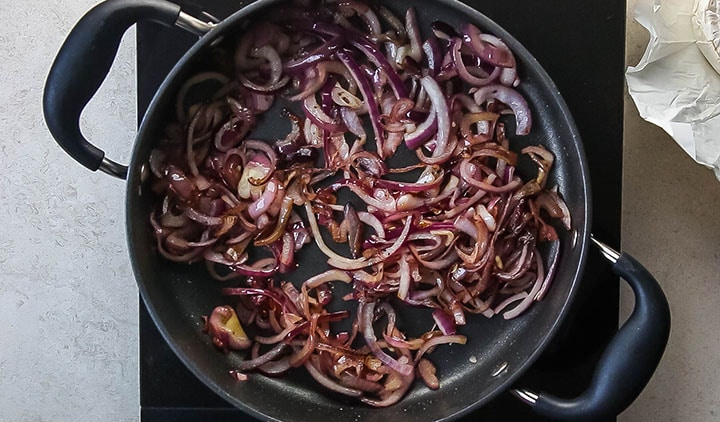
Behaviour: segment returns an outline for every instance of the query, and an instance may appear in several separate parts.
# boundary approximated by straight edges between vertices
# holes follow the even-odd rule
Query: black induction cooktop
[[[465,2],[491,18],[515,36],[538,60],[555,82],[573,114],[583,140],[591,174],[593,199],[593,233],[610,245],[619,246],[620,238],[625,4],[624,0],[609,0],[598,2],[581,2],[574,0],[549,0],[541,2],[522,0],[466,0]],[[594,367],[603,349],[616,330],[618,322],[618,280],[597,253],[591,252],[582,283],[571,312],[560,332],[534,366],[517,382],[517,386],[552,393],[558,396],[574,397],[583,391],[590,381]],[[234,408],[202,384],[177,358],[159,333],[141,301],[140,308],[140,390],[141,418],[144,422],[167,421],[251,421],[255,419]],[[139,116],[143,115],[158,86],[174,64],[197,38],[181,30],[145,23],[137,26],[138,96]],[[462,420],[545,421],[507,392]],[[177,0],[187,12],[196,16],[205,11],[221,19],[249,2],[221,0]]]

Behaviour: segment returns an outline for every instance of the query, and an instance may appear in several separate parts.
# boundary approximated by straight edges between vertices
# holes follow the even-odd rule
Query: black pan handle
[[[531,405],[536,412],[546,417],[554,419],[588,421],[617,416],[635,400],[647,384],[657,367],[666,347],[670,330],[670,312],[667,300],[657,281],[639,262],[625,252],[621,254],[591,236],[592,241],[599,247],[604,257],[612,263],[613,272],[623,278],[632,288],[635,298],[635,307],[630,317],[617,333],[604,351],[589,387],[582,395],[573,399],[562,399],[543,393],[539,395],[527,390],[520,389],[512,390],[512,393]]]
[[[123,34],[134,24],[141,21],[152,21],[169,26],[176,25],[197,33],[206,32],[211,26],[183,13],[178,5],[164,0],[108,0],[95,7],[85,14],[72,30],[61,47],[50,70],[45,86],[43,102],[43,111],[48,128],[59,145],[78,162],[91,170],[100,170],[120,178],[125,178],[128,168],[106,158],[104,152],[93,145],[82,135],[79,124],[82,111],[101,85],[108,73],[115,57]]]

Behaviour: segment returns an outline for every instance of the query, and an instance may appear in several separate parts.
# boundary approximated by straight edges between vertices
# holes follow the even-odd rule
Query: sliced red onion
[[[380,16],[389,24],[391,28],[395,33],[395,38],[400,39],[406,38],[406,30],[399,18],[392,12],[384,6],[379,6],[379,12]]]
[[[399,261],[400,269],[400,279],[397,296],[401,299],[405,299],[408,295],[410,288],[411,281],[411,277],[409,265],[407,260],[407,256],[403,256]]]
[[[359,1],[349,0],[345,0],[339,4],[339,9],[342,11],[348,9],[353,13],[357,14],[365,23],[371,35],[380,35],[382,31],[379,20],[373,9],[366,4]]]
[[[312,25],[314,30],[335,36],[345,36],[351,43],[354,47],[358,49],[367,56],[369,60],[384,72],[397,98],[407,98],[407,91],[399,76],[390,64],[387,59],[377,47],[377,46],[364,37],[357,33],[348,31],[345,29],[335,25],[319,22]]]
[[[398,192],[416,193],[421,192],[426,192],[430,190],[437,189],[441,185],[444,180],[444,174],[442,172],[435,174],[433,179],[426,182],[400,182],[391,180],[381,179],[376,180],[376,186]]]
[[[571,230],[571,218],[569,210],[565,202],[559,196],[556,192],[551,190],[549,191],[544,191],[538,194],[536,201],[538,206],[542,209],[546,210],[551,217],[556,218],[560,218],[566,230]]]
[[[271,361],[257,367],[256,369],[264,374],[271,376],[275,376],[284,374],[292,368],[290,364],[290,356],[284,356],[277,360]]]
[[[273,336],[269,336],[269,337],[257,335],[254,337],[254,341],[258,343],[265,344],[275,344],[284,340],[288,338],[290,333],[297,329],[299,326],[291,325],[286,328],[282,331],[278,333]],[[306,320],[305,325],[309,325]]]
[[[336,253],[325,244],[321,234],[311,206],[308,202],[305,205],[308,218],[313,234],[313,236],[317,245],[325,255],[329,257],[329,262],[335,268],[347,270],[363,268],[368,265],[368,260],[364,258],[354,259],[345,258]]]
[[[282,343],[277,343],[272,349],[260,356],[254,359],[242,361],[237,365],[237,369],[241,371],[245,371],[249,370],[254,369],[260,366],[277,359],[279,357],[285,352],[289,345]]]
[[[340,112],[342,118],[345,125],[351,133],[358,137],[362,139],[366,138],[366,133],[358,114],[347,107],[341,107]]]
[[[455,228],[461,231],[470,236],[473,240],[477,240],[478,236],[478,232],[476,227],[474,223],[464,216],[461,216],[455,219],[454,224]]]
[[[313,356],[313,352],[318,343],[317,338],[318,337],[317,330],[317,324],[319,316],[318,314],[311,315],[310,326],[308,330],[307,337],[304,341],[304,343],[300,349],[295,351],[290,358],[290,362],[291,366],[296,367],[303,366]]]
[[[528,293],[523,291],[518,293],[511,296],[506,299],[493,309],[493,313],[497,314],[501,312],[508,306],[513,303],[524,299],[528,297]]]
[[[358,214],[359,220],[373,228],[377,236],[381,238],[385,238],[385,231],[382,224],[373,214],[365,212],[359,212]]]
[[[352,204],[346,203],[344,207],[344,215],[348,230],[347,238],[352,258],[358,258],[362,252],[362,229],[359,218]]]
[[[528,309],[532,303],[536,300],[536,297],[542,286],[545,277],[542,268],[542,261],[539,254],[537,254],[536,259],[538,269],[537,278],[532,288],[525,298],[520,303],[510,310],[503,313],[503,318],[507,320],[512,319],[518,316]]]
[[[183,171],[171,164],[166,170],[167,174],[166,176],[169,182],[169,188],[173,190],[177,195],[184,199],[190,199],[193,193],[196,189],[194,184],[191,180],[187,178]]]
[[[510,67],[508,68],[503,68],[500,74],[499,78],[499,82],[504,85],[510,87],[516,87],[520,84],[520,80],[515,67]]]
[[[510,87],[517,87],[520,83],[520,79],[517,72],[517,67],[513,56],[511,65],[503,68],[499,77],[499,82],[504,85]],[[482,40],[493,45],[497,48],[506,50],[508,55],[512,56],[511,50],[498,38],[490,34],[482,34],[481,37]]]
[[[439,380],[436,375],[436,369],[430,361],[426,359],[421,359],[418,364],[418,372],[420,376],[428,387],[429,388],[435,390],[440,389]]]
[[[345,386],[350,388],[359,390],[370,393],[376,394],[380,393],[383,389],[382,385],[376,382],[372,381],[343,372],[340,376],[340,383]]]
[[[381,252],[379,257],[381,261],[386,259],[394,254],[402,247],[406,240],[409,234],[413,221],[413,216],[409,216],[405,219],[405,223],[402,231],[398,237],[392,245]]]
[[[537,302],[538,301],[542,300],[546,293],[554,277],[557,270],[560,252],[560,244],[557,240],[553,242],[553,249],[551,261],[547,271],[547,274],[544,278],[541,286],[534,298]],[[536,256],[540,257],[540,254],[536,252]]]
[[[256,32],[259,31],[248,31],[241,37],[235,52],[234,61],[235,67],[240,70],[244,70],[257,68],[262,64],[262,59],[255,57],[250,57],[249,53],[254,44]]]
[[[323,110],[320,104],[319,105],[314,95],[310,95],[303,100],[302,106],[306,116],[315,124],[325,130],[333,131],[339,126],[340,122],[338,119],[328,116]]]
[[[264,93],[277,91],[285,85],[290,79],[288,75],[283,76],[282,73],[283,68],[282,61],[278,52],[272,45],[265,45],[254,49],[250,52],[251,56],[264,59],[268,61],[270,68],[270,76],[267,83],[262,85],[250,80],[241,73],[239,76],[240,82],[246,87],[252,90]]]
[[[410,44],[409,50],[407,54],[417,63],[421,62],[422,56],[421,35],[418,26],[416,14],[414,8],[409,8],[406,13],[406,26],[407,34]]]
[[[270,93],[274,93],[278,91],[284,87],[290,81],[290,77],[286,75],[277,81],[268,83],[264,85],[259,84],[249,79],[243,75],[239,75],[238,77],[241,83],[247,88],[262,95],[265,95]]]
[[[413,374],[408,376],[399,376],[400,381],[400,386],[396,389],[393,390],[383,398],[379,400],[372,399],[367,397],[361,397],[360,400],[364,403],[374,407],[387,407],[396,404],[407,392],[411,386],[414,378]]]
[[[498,38],[489,34],[483,34],[477,27],[467,22],[462,28],[463,40],[478,57],[483,60],[496,66],[506,68],[515,66],[515,60],[513,55],[509,48]]]
[[[345,271],[338,270],[332,269],[319,274],[308,279],[303,285],[308,289],[313,289],[318,287],[323,284],[333,281],[340,281],[346,283],[352,282],[351,276]]]
[[[437,20],[431,23],[432,30],[435,36],[441,39],[448,40],[452,38],[456,38],[460,36],[457,31],[450,25],[442,21]]]
[[[164,247],[162,238],[158,236],[156,244],[158,251],[164,258],[170,261],[175,262],[193,262],[197,259],[203,256],[203,248],[192,248],[189,252],[180,254],[176,254],[169,251]]]
[[[436,309],[432,314],[432,316],[438,326],[444,335],[454,335],[456,332],[456,326],[455,321],[452,316],[447,313],[441,309]]]
[[[458,257],[457,252],[453,251],[441,258],[433,260],[426,260],[424,259],[414,252],[414,248],[410,247],[420,264],[429,269],[436,270],[444,270],[448,268],[454,264],[458,262]]]
[[[184,213],[179,215],[175,215],[170,212],[164,212],[160,217],[160,222],[158,222],[154,212],[151,214],[150,219],[151,223],[157,234],[162,234],[166,228],[169,229],[184,227],[188,222],[188,218]]]
[[[513,191],[522,185],[522,179],[517,178],[502,186],[496,186],[492,184],[492,181],[483,181],[476,178],[473,173],[472,168],[472,163],[468,160],[464,160],[460,167],[460,173],[463,181],[486,192],[501,193]]]
[[[485,206],[481,204],[477,207],[477,211],[478,215],[482,218],[488,230],[492,232],[496,230],[496,221],[494,217],[490,214]]]
[[[437,132],[435,137],[436,147],[432,155],[431,160],[427,160],[426,163],[433,163],[438,159],[444,159],[448,149],[448,140],[450,133],[451,122],[449,112],[448,105],[443,92],[437,82],[430,76],[424,76],[420,81],[424,89],[428,94],[437,115]]]
[[[225,85],[229,82],[229,78],[224,74],[217,72],[202,72],[188,79],[181,87],[177,96],[178,100],[176,106],[176,114],[178,122],[184,122],[187,117],[185,99],[188,93],[194,86],[211,81],[216,81],[220,86]]]
[[[155,177],[159,179],[163,178],[165,170],[165,162],[167,159],[167,153],[164,151],[156,148],[152,150],[148,160],[149,165],[152,172]]]
[[[260,260],[253,265],[235,264],[231,265],[231,268],[235,271],[246,276],[251,277],[267,278],[273,275],[277,272],[278,267],[275,259],[271,258],[266,258],[268,259]]]
[[[215,226],[223,224],[223,219],[219,217],[214,217],[200,213],[191,207],[187,207],[186,212],[187,217],[204,225],[209,226]]]
[[[525,135],[529,134],[532,124],[532,119],[528,104],[521,94],[509,87],[497,84],[493,84],[478,89],[474,94],[474,98],[477,104],[483,104],[490,100],[497,100],[505,104],[511,108],[516,118],[516,129],[515,133],[518,135]]]
[[[331,379],[318,369],[317,356],[312,356],[304,365],[313,378],[325,387],[332,391],[337,392],[350,397],[361,397],[364,393],[360,390],[346,387],[338,383]]]
[[[263,178],[258,180],[249,180],[250,184],[257,186],[264,184],[271,178],[277,165],[277,156],[271,145],[261,141],[247,140],[241,145],[246,149],[251,149],[263,152],[268,160],[267,166],[269,170]],[[259,162],[257,157],[254,161]]]
[[[423,346],[418,351],[415,358],[416,362],[419,361],[426,352],[436,346],[442,344],[465,344],[467,340],[466,336],[454,334],[456,335],[448,335],[436,336],[431,338],[423,344]]]
[[[366,104],[376,140],[377,150],[381,151],[384,144],[384,134],[380,124],[380,115],[373,91],[369,84],[368,80],[364,77],[357,63],[350,54],[342,50],[337,52],[337,56],[346,66],[358,85],[361,93]]]
[[[309,96],[313,95],[326,83],[327,77],[326,67],[323,65],[328,62],[321,62],[316,66],[309,66],[305,71],[303,77],[298,84],[298,90],[300,91],[295,94],[286,96],[286,99],[291,102],[299,101]]]
[[[530,250],[534,248],[535,241],[533,237],[526,243],[525,243],[519,255],[515,252],[508,260],[511,264],[505,261],[503,271],[496,274],[496,277],[500,280],[510,281],[518,278],[525,274],[532,264],[534,253]],[[514,260],[513,258],[517,256]]]
[[[279,182],[272,177],[265,187],[264,191],[261,197],[254,202],[249,206],[248,211],[249,215],[254,219],[255,219],[267,211],[275,200],[276,196],[278,192],[278,188]]]
[[[437,113],[434,104],[433,104],[427,117],[421,124],[416,127],[414,131],[406,134],[404,140],[407,147],[412,150],[416,149],[429,140],[437,133],[438,123]]]
[[[467,83],[474,86],[485,86],[491,83],[500,76],[502,67],[495,67],[494,69],[487,77],[481,78],[470,73],[463,61],[461,52],[462,42],[460,39],[453,39],[450,48],[454,65],[460,78]]]
[[[279,267],[278,269],[280,273],[288,273],[294,269],[294,252],[295,254],[294,240],[292,234],[287,232],[283,234],[282,241],[281,252],[279,258]]]
[[[306,69],[313,65],[323,61],[328,60],[333,53],[344,44],[345,40],[341,36],[336,36],[327,41],[311,52],[304,55],[296,59],[289,61],[284,64],[284,69],[289,72],[296,72],[300,70]]]
[[[397,202],[393,195],[390,194],[386,189],[376,188],[371,194],[367,192],[362,188],[359,187],[355,184],[350,183],[345,185],[356,195],[367,204],[387,214],[392,214],[398,211]]]
[[[336,83],[332,88],[331,95],[333,102],[339,106],[348,108],[353,109],[361,109],[364,105],[361,100],[340,85]]]
[[[248,260],[246,255],[228,258],[225,254],[211,250],[206,250],[203,255],[206,260],[212,262],[223,265],[227,267],[230,267],[236,264],[240,264]]]
[[[371,302],[366,304],[361,304],[358,311],[361,330],[367,344],[374,356],[380,360],[391,369],[405,376],[411,376],[414,372],[414,366],[407,363],[403,363],[393,358],[383,351],[378,344],[373,327],[373,323],[375,307],[375,302]]]
[[[434,77],[436,76],[440,69],[440,66],[443,58],[440,50],[440,46],[438,43],[436,38],[431,37],[424,41],[422,46],[428,65],[429,70],[429,74]]]
[[[234,296],[263,296],[268,298],[280,306],[283,311],[297,313],[297,311],[294,307],[285,297],[270,289],[258,288],[231,287],[227,287],[220,290],[223,295]]]

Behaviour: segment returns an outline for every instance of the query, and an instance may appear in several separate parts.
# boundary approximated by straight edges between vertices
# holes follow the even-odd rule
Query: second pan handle
[[[43,100],[43,111],[48,128],[59,145],[78,162],[93,171],[99,170],[119,178],[126,178],[127,167],[106,158],[104,152],[89,142],[82,134],[80,128],[80,117],[83,110],[104,81],[111,67],[123,35],[133,25],[141,21],[152,21],[168,26],[178,26],[196,33],[202,34],[212,28],[211,24],[205,23],[182,12],[179,5],[163,0],[107,0],[87,12],[71,31],[57,54],[46,81]]]
[[[666,347],[670,330],[670,312],[667,300],[659,284],[649,272],[637,261],[626,253],[619,253],[603,243],[592,238],[593,242],[599,247],[604,257],[612,263],[613,272],[623,278],[631,287],[635,296],[635,306],[631,315],[613,338],[601,357],[590,385],[586,391],[578,397],[570,399],[559,398],[546,393],[536,394],[528,390],[518,389],[511,391],[517,396],[531,405],[536,412],[552,419],[588,421],[617,416],[635,400],[650,380],[658,365]]]

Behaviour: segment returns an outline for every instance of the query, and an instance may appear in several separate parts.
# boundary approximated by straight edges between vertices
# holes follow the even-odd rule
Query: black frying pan
[[[239,383],[227,374],[241,356],[220,354],[201,330],[200,317],[224,301],[215,282],[210,279],[203,266],[176,265],[163,260],[153,249],[154,239],[147,219],[155,199],[143,189],[147,159],[156,139],[171,116],[177,91],[184,80],[207,66],[210,47],[244,28],[250,16],[254,22],[277,9],[282,0],[259,0],[213,27],[182,13],[177,5],[159,0],[108,0],[89,12],[73,30],[58,54],[47,81],[44,100],[45,121],[56,140],[68,153],[86,167],[127,179],[127,218],[129,250],[140,292],[159,330],[183,362],[218,395],[258,418],[277,420],[441,420],[454,418],[482,405],[509,388],[539,356],[560,327],[578,288],[589,246],[594,241],[613,265],[613,270],[628,281],[637,296],[633,315],[609,344],[588,390],[578,398],[565,400],[520,389],[512,391],[547,417],[584,420],[617,415],[637,397],[655,370],[666,345],[670,323],[667,301],[654,278],[630,256],[618,253],[590,237],[590,197],[587,167],[577,129],[560,94],[538,62],[508,33],[480,13],[454,0],[416,3],[407,0],[380,2],[398,13],[414,5],[422,28],[439,18],[455,26],[468,21],[504,40],[516,54],[522,78],[521,90],[534,112],[534,126],[531,135],[515,141],[515,149],[527,144],[543,144],[557,157],[549,185],[558,184],[574,218],[571,232],[561,231],[560,263],[553,286],[543,301],[515,320],[475,318],[461,331],[469,337],[468,345],[441,348],[431,356],[437,366],[442,388],[433,392],[418,382],[398,405],[378,410],[327,393],[300,370],[280,379],[257,376]],[[79,115],[104,78],[115,55],[120,38],[128,27],[141,20],[151,20],[167,25],[177,25],[203,35],[172,70],[154,97],[139,131],[129,168],[113,162],[84,138],[79,129]],[[294,282],[318,272],[318,263],[326,260],[315,250],[303,250]],[[254,136],[268,140],[286,135],[266,124]],[[415,319],[427,318],[427,314],[403,313],[399,324],[411,328]]]

